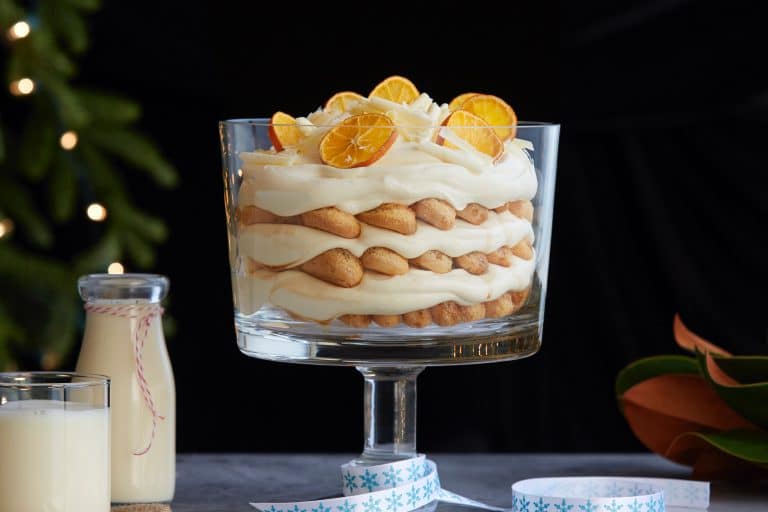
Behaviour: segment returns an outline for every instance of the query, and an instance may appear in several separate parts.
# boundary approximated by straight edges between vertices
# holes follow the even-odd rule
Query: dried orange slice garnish
[[[480,93],[475,93],[471,92],[469,93],[464,93],[459,95],[452,100],[449,105],[449,110],[452,112],[460,109],[466,100]]]
[[[497,135],[503,140],[513,139],[516,133],[517,117],[512,107],[503,100],[493,95],[477,94],[465,100],[460,109],[468,111],[480,117],[487,123],[492,126]]]
[[[442,124],[447,127],[457,136],[470,144],[477,150],[490,156],[495,160],[499,158],[503,153],[504,149],[503,143],[497,135],[492,127],[481,118],[465,110],[457,110],[449,115]],[[449,147],[457,147],[438,135],[437,143]]]
[[[345,91],[334,94],[325,104],[325,110],[335,110],[343,112],[347,112],[352,104],[365,99],[363,96],[357,93],[349,91]]]
[[[300,130],[296,124],[296,119],[288,114],[281,112],[276,112],[271,119],[269,125],[268,135],[276,151],[281,152],[287,147],[297,145],[303,136]]]
[[[370,165],[383,156],[392,145],[397,137],[397,131],[392,121],[385,115],[373,113],[366,113],[348,117],[330,130],[321,140],[319,148],[322,161],[327,164],[339,168],[350,168]]]
[[[369,98],[377,97],[401,104],[409,104],[418,98],[420,93],[414,84],[409,80],[403,77],[395,75],[388,78],[379,83],[369,94]]]

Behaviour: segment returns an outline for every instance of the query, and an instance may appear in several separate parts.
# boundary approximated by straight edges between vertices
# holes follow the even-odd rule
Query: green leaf
[[[73,167],[72,156],[60,151],[49,180],[48,187],[49,202],[51,209],[51,215],[56,222],[61,223],[70,220],[74,214],[77,196],[77,181],[76,172]]]
[[[21,226],[33,244],[45,248],[50,247],[53,242],[53,235],[46,222],[37,210],[35,201],[27,190],[14,182],[0,177],[0,205],[5,213]]]
[[[115,155],[137,168],[147,171],[150,175],[159,185],[167,187],[174,186],[177,182],[176,172],[160,153],[152,142],[142,135],[130,130],[114,128],[112,129],[88,130],[88,137],[94,144]]]
[[[719,396],[735,411],[751,422],[763,428],[768,428],[768,381],[742,385],[728,386],[717,384],[708,371],[705,354],[698,353],[699,364],[705,377],[715,389]],[[720,364],[720,357],[714,361]]]
[[[108,231],[96,244],[85,252],[81,254],[76,258],[75,267],[78,273],[82,274],[94,272],[105,272],[109,264],[120,259],[121,253],[121,247],[118,238],[114,232]]]
[[[715,357],[716,362],[724,372],[742,384],[768,383],[768,356],[734,356],[732,357]]]
[[[616,395],[619,397],[636,384],[654,377],[666,374],[701,374],[696,358],[692,357],[673,355],[662,355],[641,359],[632,363],[626,367],[618,374],[615,386]]]
[[[53,126],[53,121],[41,111],[37,111],[29,117],[25,125],[19,153],[19,167],[30,180],[39,181],[49,168],[57,148],[56,133]]]
[[[746,431],[736,430],[711,433],[700,433],[694,432],[684,433],[673,441],[673,445],[680,440],[688,436],[697,437],[720,450],[737,458],[753,463],[763,465],[768,464],[768,433],[761,431]]]
[[[119,124],[124,124],[136,121],[141,116],[141,109],[139,104],[122,96],[94,91],[88,90],[79,90],[78,94],[82,103],[89,112],[93,121],[98,122],[105,122]]]

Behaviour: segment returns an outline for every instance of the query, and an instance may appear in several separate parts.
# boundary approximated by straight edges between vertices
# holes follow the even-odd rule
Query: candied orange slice
[[[476,95],[480,93],[469,92],[471,93],[464,93],[459,95],[452,100],[449,105],[449,110],[452,112],[460,109],[465,101],[471,97]]]
[[[420,93],[414,84],[409,80],[403,77],[395,75],[387,78],[378,84],[369,94],[369,98],[377,97],[401,104],[409,104],[418,98]]]
[[[300,130],[296,124],[296,119],[288,114],[281,112],[277,112],[272,117],[269,124],[268,135],[277,152],[283,151],[287,147],[297,145],[303,136]]]
[[[334,127],[321,140],[319,148],[322,161],[327,164],[339,168],[350,168],[370,165],[383,156],[392,145],[397,137],[397,131],[392,121],[385,115],[373,113],[364,113],[347,118]]]
[[[499,158],[503,153],[504,149],[503,143],[497,135],[492,127],[481,118],[465,110],[457,110],[449,115],[443,123],[443,126],[450,128],[455,135],[467,142],[479,151],[490,156],[495,160]],[[438,135],[437,143],[449,147],[457,147]]]
[[[493,95],[477,94],[465,100],[460,109],[468,111],[480,117],[492,127],[501,140],[513,139],[516,133],[517,117],[512,107],[503,100]]]
[[[325,110],[335,110],[343,112],[347,112],[351,105],[361,100],[365,99],[363,96],[357,93],[349,91],[345,91],[334,94],[325,104]]]

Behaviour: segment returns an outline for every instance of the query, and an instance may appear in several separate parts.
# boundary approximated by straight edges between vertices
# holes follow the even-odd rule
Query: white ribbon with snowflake
[[[665,512],[665,506],[707,509],[709,502],[709,483],[666,479],[594,477],[539,478],[521,481],[512,485],[512,509],[494,507],[441,489],[436,463],[420,455],[414,458],[375,466],[357,466],[349,463],[342,466],[343,497],[309,501],[278,503],[251,503],[252,506],[264,512],[409,512],[435,501],[439,501],[500,512]]]

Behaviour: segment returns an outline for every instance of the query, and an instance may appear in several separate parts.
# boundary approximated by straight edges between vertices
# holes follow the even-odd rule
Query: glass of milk
[[[31,372],[27,373],[0,373],[0,512],[44,511],[49,512],[108,512],[110,508],[110,444],[109,379],[105,376],[62,372]]]

